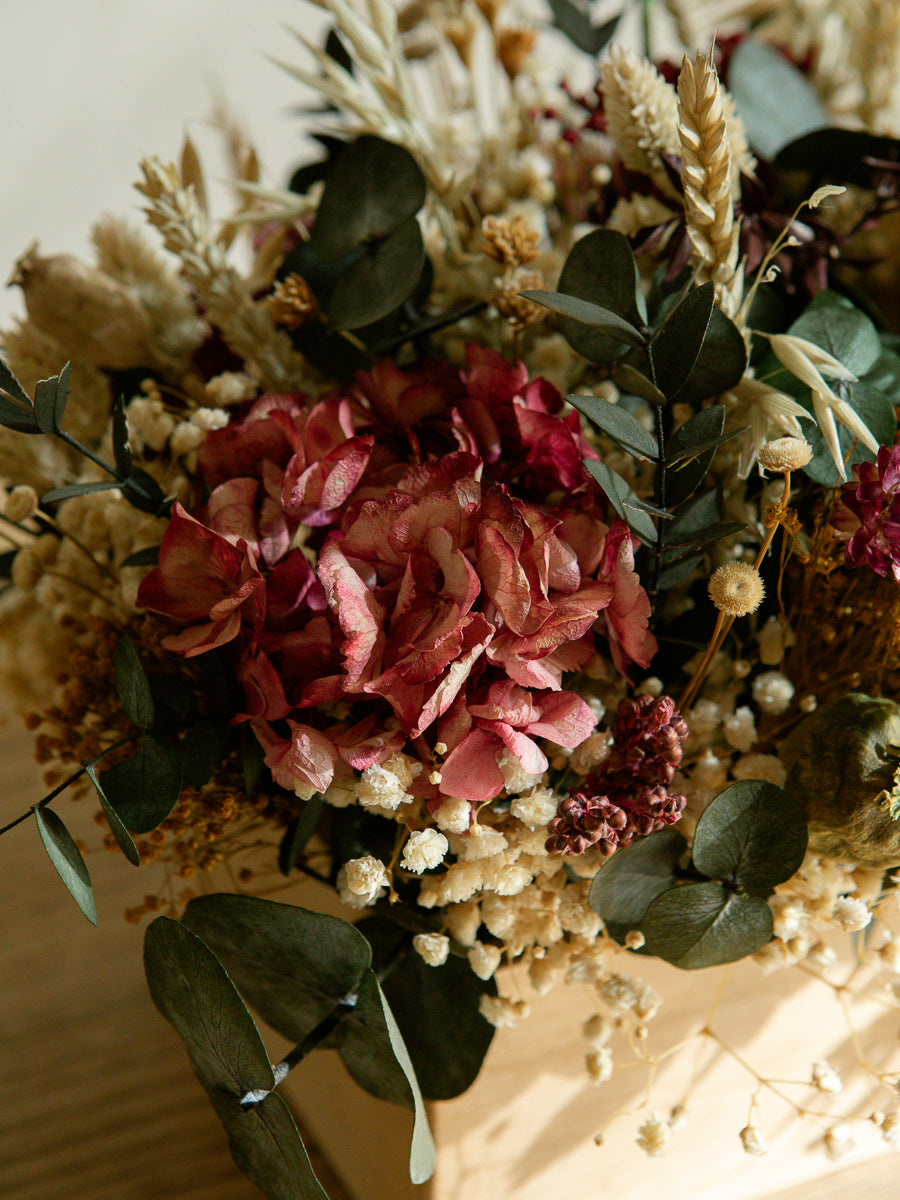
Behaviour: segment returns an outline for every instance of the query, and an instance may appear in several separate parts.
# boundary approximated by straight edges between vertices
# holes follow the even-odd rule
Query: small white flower
[[[546,826],[549,822],[556,815],[558,804],[557,798],[550,789],[542,787],[535,787],[528,793],[514,799],[510,806],[510,813],[532,830]]]
[[[472,809],[469,801],[454,797],[448,797],[442,802],[435,815],[435,819],[439,828],[449,833],[463,833],[469,828]]]
[[[471,967],[476,976],[483,980],[488,980],[493,976],[501,961],[502,953],[499,947],[491,944],[487,944],[476,941],[468,952],[468,959]]]
[[[766,1155],[768,1149],[767,1145],[761,1133],[757,1127],[753,1125],[748,1125],[741,1130],[740,1135],[742,1146],[745,1152],[751,1155],[758,1156]]]
[[[835,901],[831,916],[832,920],[845,932],[854,932],[866,927],[871,922],[871,914],[864,902],[849,896],[841,896]]]
[[[654,1111],[640,1127],[636,1141],[638,1146],[650,1157],[659,1157],[665,1153],[670,1135],[670,1123],[663,1118],[659,1112]]]
[[[376,891],[387,882],[387,872],[383,863],[373,856],[369,855],[346,862],[345,867],[347,888],[356,896],[366,896]]]
[[[482,995],[479,1004],[479,1011],[495,1028],[512,1027],[528,1015],[529,1007],[525,1001],[516,1001],[499,996]]]
[[[753,697],[759,708],[764,712],[770,715],[779,715],[785,712],[789,706],[794,694],[794,686],[786,676],[778,671],[768,671],[762,673],[754,679],[752,686]]]
[[[585,1057],[586,1068],[592,1084],[599,1086],[609,1081],[612,1077],[614,1065],[612,1051],[607,1045],[591,1050]]]
[[[430,828],[412,832],[404,848],[400,866],[405,869],[420,874],[424,871],[435,867],[441,863],[448,849],[448,841],[444,834]]]
[[[845,1121],[828,1129],[824,1136],[824,1144],[826,1153],[830,1159],[836,1160],[842,1157],[854,1148],[855,1142],[850,1126]]]
[[[415,950],[426,963],[431,966],[439,966],[446,962],[449,952],[449,938],[445,935],[433,933],[422,933],[413,936],[413,946]]]
[[[814,1087],[823,1093],[837,1095],[842,1091],[842,1082],[839,1074],[826,1060],[816,1060],[812,1065],[811,1080]]]

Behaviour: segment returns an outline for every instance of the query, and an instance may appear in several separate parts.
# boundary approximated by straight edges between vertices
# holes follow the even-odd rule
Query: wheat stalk
[[[180,259],[186,277],[194,288],[209,320],[219,328],[229,348],[257,370],[262,387],[274,391],[294,391],[310,385],[304,361],[294,350],[288,338],[276,329],[265,308],[254,300],[242,278],[227,262],[222,246],[214,235],[207,217],[198,204],[192,187],[184,187],[176,168],[153,157],[141,161],[144,179],[134,186],[150,201],[145,210],[150,222],[161,230],[166,247]]]
[[[699,282],[711,281],[715,284],[717,304],[730,316],[735,312],[739,302],[740,278],[737,271],[739,229],[733,213],[733,158],[727,131],[726,113],[718,78],[710,56],[697,52],[693,64],[685,56],[677,84],[679,122],[678,127],[683,168],[682,178],[687,230],[692,249],[692,263]]]
[[[625,167],[649,175],[659,187],[672,195],[674,190],[661,160],[661,154],[677,155],[680,150],[678,131],[678,107],[675,89],[662,78],[651,63],[621,45],[614,44],[600,68],[607,132],[613,140]]]

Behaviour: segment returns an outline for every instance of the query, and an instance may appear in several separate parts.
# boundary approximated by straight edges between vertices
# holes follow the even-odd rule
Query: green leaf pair
[[[615,853],[595,877],[590,892],[590,905],[602,918],[610,936],[623,944],[628,931],[638,930],[644,935],[643,953],[657,956],[683,969],[695,969],[733,961],[753,953],[773,937],[772,913],[766,901],[776,885],[790,877],[801,864],[807,845],[807,825],[797,803],[781,789],[764,781],[748,780],[731,785],[711,802],[698,820],[690,856],[683,836],[674,828],[660,830]]]
[[[368,942],[354,927],[338,918],[256,898],[217,894],[190,902],[181,923],[160,917],[148,927],[144,963],[154,1003],[182,1037],[196,1071],[225,1126],[236,1163],[271,1200],[323,1197],[292,1121],[273,1090],[276,1079],[258,1032],[238,992],[277,1030],[310,1050],[318,1027],[332,1030],[320,1046],[336,1048],[353,1077],[371,1093],[414,1110],[410,1173],[414,1183],[424,1182],[434,1170],[434,1149],[415,1073],[394,1016],[371,967],[372,953]],[[250,1107],[240,1106],[248,1092],[264,1093],[264,1098]]]

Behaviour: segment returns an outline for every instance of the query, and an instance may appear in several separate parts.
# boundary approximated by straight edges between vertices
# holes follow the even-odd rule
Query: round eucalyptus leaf
[[[451,1099],[465,1091],[477,1077],[494,1035],[494,1028],[481,1014],[478,1007],[483,995],[497,995],[494,980],[482,981],[474,974],[465,958],[452,955],[439,967],[430,966],[412,949],[409,934],[387,918],[374,917],[362,921],[357,927],[372,945],[376,965],[382,958],[378,949],[384,946],[388,959],[399,946],[402,955],[382,980],[382,986],[409,1052],[423,1094],[428,1100]],[[422,1013],[428,1013],[428,1020],[423,1022]]]
[[[692,849],[693,862],[696,869],[711,879],[729,880],[744,891],[763,897],[768,896],[777,884],[789,878],[800,866],[807,847],[807,827],[800,805],[781,788],[762,780],[744,780],[733,784],[716,796],[703,812],[697,824]]]
[[[158,827],[170,814],[180,795],[182,783],[182,759],[179,744],[168,738],[161,738],[145,735],[134,755],[100,773],[98,781],[119,818],[130,832],[140,834],[147,833]]]
[[[414,292],[420,276],[425,256],[423,239],[417,219],[411,215],[380,241],[369,244],[365,250],[337,280],[327,304],[328,319],[334,330],[356,329],[373,323],[399,307]]]
[[[692,369],[677,394],[678,401],[696,405],[709,398],[717,396],[735,386],[743,376],[747,363],[746,347],[742,336],[733,322],[718,307],[713,307],[704,340]]]
[[[183,916],[183,925],[199,936],[222,961],[243,996],[275,1030],[299,1044],[347,995],[355,993],[372,958],[368,943],[349,923],[332,916],[257,897],[213,893],[190,901]]]
[[[572,248],[563,267],[557,286],[558,291],[582,299],[609,310],[630,324],[639,328],[646,322],[646,309],[639,275],[632,250],[626,238],[615,230],[597,229],[581,238]],[[626,348],[622,340],[591,328],[573,318],[559,317],[558,329],[576,352],[593,361],[606,363],[621,357]]]
[[[715,882],[685,884],[665,892],[651,903],[641,924],[647,951],[683,969],[695,969],[735,961],[755,952],[773,937],[773,918],[769,906],[760,897],[730,892]]]
[[[806,76],[775,47],[748,36],[736,48],[729,65],[728,87],[747,132],[748,141],[762,157],[771,160],[783,146],[812,131],[829,125],[831,116]]]
[[[859,378],[874,367],[882,351],[880,338],[874,323],[847,298],[828,289],[819,293],[789,329],[791,335],[801,337],[824,349]]]
[[[426,199],[426,180],[413,156],[402,147],[372,135],[364,135],[346,147],[338,156],[326,175],[325,186],[314,223],[312,239],[317,255],[323,259],[340,258],[368,242],[386,237],[420,210]]]
[[[589,893],[589,906],[602,918],[607,931],[614,940],[622,944],[628,932],[639,928],[650,903],[664,892],[677,885],[676,867],[687,846],[685,839],[675,828],[669,827],[650,834],[615,852],[594,876]]]
[[[97,925],[96,908],[89,874],[83,858],[70,832],[60,817],[50,808],[37,805],[33,810],[39,833],[46,852],[62,881],[82,912],[92,924]]]

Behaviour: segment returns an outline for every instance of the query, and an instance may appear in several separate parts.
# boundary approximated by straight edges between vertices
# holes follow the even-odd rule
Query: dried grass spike
[[[660,158],[661,154],[678,154],[680,150],[678,130],[678,107],[675,89],[662,78],[651,63],[617,43],[610,47],[608,58],[600,65],[600,76],[604,99],[607,128],[626,167],[649,175],[662,190],[673,195],[673,189]]]

